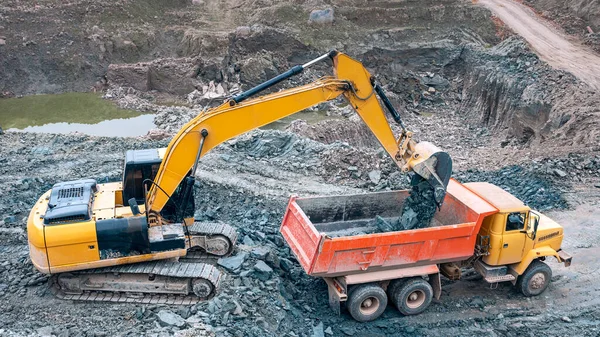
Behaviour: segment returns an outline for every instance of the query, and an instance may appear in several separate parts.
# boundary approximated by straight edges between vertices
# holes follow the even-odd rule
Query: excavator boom
[[[193,176],[198,159],[213,148],[227,140],[251,130],[265,125],[320,103],[334,99],[343,94],[396,164],[404,171],[414,171],[429,182],[436,190],[436,199],[440,205],[451,173],[451,161],[449,156],[430,143],[415,143],[412,139],[412,133],[406,130],[398,114],[371,75],[361,63],[342,53],[333,51],[301,66],[296,66],[288,71],[237,96],[217,107],[203,112],[186,124],[173,138],[168,146],[163,160],[147,195],[147,207],[150,225],[158,221],[160,212],[179,185],[186,177]],[[309,66],[329,57],[333,60],[334,76],[322,78],[310,84],[251,99],[248,98],[300,72]],[[401,137],[397,141],[378,99],[379,95],[395,120],[401,124],[403,131]]]

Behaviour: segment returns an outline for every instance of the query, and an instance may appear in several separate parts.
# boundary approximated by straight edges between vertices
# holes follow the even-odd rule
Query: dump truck
[[[390,191],[363,194],[299,198],[292,195],[279,230],[307,275],[323,278],[327,282],[330,307],[339,315],[343,301],[352,318],[362,322],[374,320],[381,315],[390,301],[404,315],[418,314],[426,310],[434,297],[439,300],[441,293],[441,275],[453,280],[460,280],[462,268],[474,268],[487,283],[511,282],[526,296],[539,295],[547,288],[553,271],[543,261],[550,256],[569,267],[572,257],[561,249],[563,228],[548,217],[531,209],[513,195],[493,184],[482,182],[462,184],[451,178],[442,206],[435,215],[429,227],[381,233],[376,225],[377,218],[394,223],[401,217],[402,207],[409,194],[408,190]]]

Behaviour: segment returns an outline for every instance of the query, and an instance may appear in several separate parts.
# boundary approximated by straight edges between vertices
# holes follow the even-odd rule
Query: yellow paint
[[[50,263],[51,271],[54,266],[81,263],[85,263],[100,260],[96,235],[96,229],[94,221],[83,222],[68,224],[45,225],[45,236],[48,256]]]
[[[186,255],[187,251],[186,249],[178,249],[169,251],[125,257],[93,261],[93,262],[80,263],[58,266],[52,266],[52,273],[59,273],[105,267],[137,263],[181,257]]]
[[[497,186],[486,182],[475,182],[463,184],[468,188],[482,198],[495,207],[501,212],[509,213],[514,212],[520,212],[524,210],[529,210],[529,207],[525,206],[523,202],[508,192]]]
[[[526,241],[526,240],[533,241],[528,238],[527,234],[522,232],[527,228],[528,217],[527,217],[523,227],[515,230],[506,230],[506,224],[509,213],[501,213],[494,216],[502,223],[504,223],[504,226],[502,236],[502,242],[497,264],[502,265],[520,262],[523,257]]]
[[[123,200],[123,191],[121,190],[116,190],[115,193],[114,197],[115,195],[114,205],[117,206],[122,206],[124,205]]]
[[[521,262],[513,264],[509,266],[515,273],[519,275],[523,274],[532,261],[541,257],[552,256],[556,258],[558,262],[562,262],[558,254],[555,250],[548,246],[544,246],[542,247],[536,248],[528,251],[524,257]]]
[[[31,260],[35,268],[41,272],[45,274],[50,273],[47,256],[46,248],[44,247],[41,248],[33,245],[30,241],[29,244],[29,252]]]

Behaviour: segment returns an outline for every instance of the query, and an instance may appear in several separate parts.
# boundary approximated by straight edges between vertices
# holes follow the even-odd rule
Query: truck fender
[[[546,246],[545,247],[535,248],[529,251],[525,256],[520,263],[509,265],[510,270],[513,275],[517,277],[523,274],[532,261],[541,257],[550,256],[554,256],[558,262],[563,262],[558,253],[558,252],[550,247]]]
[[[439,272],[434,274],[429,274],[429,282],[432,287],[435,300],[439,300],[442,292],[441,287],[441,281],[440,274]]]

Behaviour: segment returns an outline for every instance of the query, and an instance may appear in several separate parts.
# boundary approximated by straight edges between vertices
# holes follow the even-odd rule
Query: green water
[[[13,131],[66,134],[76,132],[98,136],[121,137],[131,137],[144,135],[155,126],[153,122],[154,115],[142,113],[135,111],[120,109],[114,103],[102,99],[100,94],[92,93],[67,93],[65,94],[28,96],[21,98],[0,99],[0,127],[7,131]]]
[[[4,129],[23,129],[33,126],[40,126],[53,123],[68,123],[95,124],[102,121],[123,118],[129,118],[141,115],[142,113],[135,111],[131,111],[118,108],[114,103],[102,99],[100,94],[94,93],[66,93],[55,95],[41,95],[27,96],[19,98],[0,99],[0,126]]]

